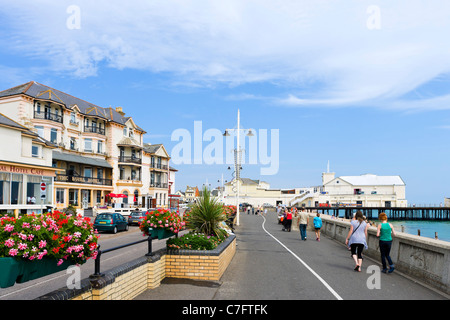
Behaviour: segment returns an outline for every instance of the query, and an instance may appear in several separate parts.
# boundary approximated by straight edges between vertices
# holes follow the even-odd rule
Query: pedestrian
[[[307,239],[307,237],[306,230],[309,218],[309,214],[303,208],[299,215],[299,227],[301,238],[301,240],[306,241]]]
[[[346,238],[345,243],[349,246],[351,251],[351,255],[355,262],[355,266],[354,270],[361,272],[363,258],[362,255],[363,249],[367,249],[367,240],[366,242],[367,234],[367,230],[369,226],[364,220],[362,212],[358,211],[355,215],[355,220],[352,220],[349,232]]]
[[[377,228],[377,237],[379,237],[379,245],[381,256],[381,260],[383,268],[382,271],[384,273],[389,272],[387,273],[392,273],[394,270],[394,265],[390,256],[390,254],[392,243],[392,235],[396,235],[392,224],[388,223],[388,219],[386,213],[382,212],[379,215],[379,219],[381,222]],[[386,259],[389,264],[389,271],[387,268]]]
[[[320,217],[320,213],[317,213],[316,217],[314,217],[313,222],[315,230],[316,236],[316,241],[319,241],[320,243],[320,232],[322,225],[322,219]]]
[[[291,232],[292,218],[292,212],[287,209],[286,210],[286,217],[285,221],[286,221],[285,227],[286,231]]]

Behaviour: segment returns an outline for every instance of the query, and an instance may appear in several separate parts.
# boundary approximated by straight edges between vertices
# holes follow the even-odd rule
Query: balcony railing
[[[102,127],[85,125],[84,128],[84,132],[93,133],[97,133],[103,135],[105,135],[105,128]]]
[[[88,184],[103,185],[108,186],[112,186],[112,179],[108,179],[89,177],[80,176],[68,175],[57,174],[56,177],[56,181],[59,182],[77,183]]]
[[[126,163],[142,164],[142,159],[135,156],[119,156],[119,162]]]
[[[168,183],[156,182],[152,183],[150,183],[150,187],[163,188],[168,188]]]
[[[62,115],[49,112],[42,112],[34,111],[34,118],[36,119],[40,119],[49,120],[61,123],[63,122],[63,118]]]
[[[152,168],[167,170],[168,169],[168,165],[157,163],[151,163],[150,166]]]

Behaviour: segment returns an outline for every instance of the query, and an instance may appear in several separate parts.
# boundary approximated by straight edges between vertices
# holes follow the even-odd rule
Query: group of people
[[[345,242],[351,252],[351,255],[355,263],[355,271],[361,272],[362,263],[363,259],[362,254],[363,250],[368,248],[367,243],[367,232],[369,225],[361,211],[357,211],[352,220],[351,223],[350,229]],[[384,273],[392,273],[395,268],[392,260],[390,254],[393,239],[392,236],[395,236],[395,231],[391,223],[387,223],[388,219],[386,213],[382,212],[379,215],[380,224],[377,227],[377,236],[379,239],[379,246],[383,270],[380,270]],[[387,262],[389,265],[389,270],[387,267]]]
[[[292,217],[299,217],[298,221],[298,225],[300,232],[301,240],[306,241],[307,237],[306,231],[309,220],[309,214],[303,209],[299,211],[294,207],[289,210],[286,206],[280,218],[280,220],[283,226],[283,231],[291,232],[292,222]],[[316,241],[320,241],[320,232],[322,225],[322,220],[318,212],[315,218],[314,216],[313,222],[315,230],[316,237]]]
[[[245,212],[246,210],[247,214],[251,214],[249,213],[252,212],[252,214],[256,214],[256,215],[264,213],[267,213],[267,208],[263,209],[263,207],[259,206],[256,209],[249,205],[245,208]]]
[[[367,230],[371,224],[366,219],[361,211],[357,211],[354,215],[351,222],[350,229],[346,238],[345,242],[355,263],[354,271],[361,272],[363,258],[362,254],[364,249],[368,249],[367,240],[368,235]],[[393,239],[392,237],[396,235],[392,224],[387,222],[388,220],[386,213],[383,212],[379,214],[380,222],[377,227],[377,236],[379,239],[379,246],[383,273],[392,273],[395,269],[390,253]],[[295,207],[290,210],[286,207],[282,213],[280,220],[283,226],[283,231],[291,231],[293,217],[299,217],[298,221],[298,225],[300,232],[301,240],[306,241],[306,231],[309,220],[309,214],[303,209],[299,211]],[[322,226],[322,220],[318,212],[312,221],[315,229],[316,241],[320,241],[320,233]],[[282,210],[279,206],[278,211],[279,215]]]

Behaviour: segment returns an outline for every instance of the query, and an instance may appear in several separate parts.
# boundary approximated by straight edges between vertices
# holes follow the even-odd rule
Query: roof
[[[106,160],[102,159],[98,159],[90,157],[86,157],[79,155],[72,154],[59,152],[60,151],[53,151],[53,155],[52,155],[54,160],[69,161],[67,162],[82,163],[88,165],[90,165],[100,167],[112,168],[112,167]]]
[[[95,116],[106,120],[115,122],[124,125],[131,117],[126,117],[111,107],[104,108],[68,94],[61,91],[33,81],[30,82],[8,89],[0,91],[0,97],[5,97],[23,94],[39,100],[50,101],[64,106],[69,109],[71,109],[75,106],[77,106],[81,113],[87,115]],[[141,127],[135,126],[139,131],[146,132]]]
[[[33,141],[39,143],[47,145],[45,146],[56,148],[56,144],[53,143],[41,137],[36,133],[25,127],[15,121],[4,115],[0,113],[0,125],[5,126],[7,126],[21,131],[29,136],[31,136]]]
[[[343,180],[351,184],[356,186],[383,185],[383,186],[390,185],[405,185],[405,184],[401,177],[397,175],[395,176],[379,176],[372,174],[365,174],[358,176],[340,176],[339,179]]]

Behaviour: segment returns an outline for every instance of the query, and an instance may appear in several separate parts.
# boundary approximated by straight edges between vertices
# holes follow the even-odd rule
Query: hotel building
[[[55,174],[58,170],[52,167],[52,152],[56,146],[5,115],[0,113],[0,135],[1,139],[0,158],[0,212],[11,212],[24,214],[34,212],[40,212],[53,204],[53,190]]]
[[[137,206],[141,207],[166,206],[168,201],[168,192],[169,156],[162,145],[143,144],[143,136],[146,131],[136,124],[132,117],[126,116],[121,107],[113,108],[103,108],[37,82],[32,81],[0,92],[0,112],[6,116],[51,144],[51,159],[47,166],[53,167],[57,172],[54,177],[53,192],[54,207],[60,209],[72,206],[88,213],[91,208],[122,207]],[[110,197],[113,194],[122,194],[123,198]]]

